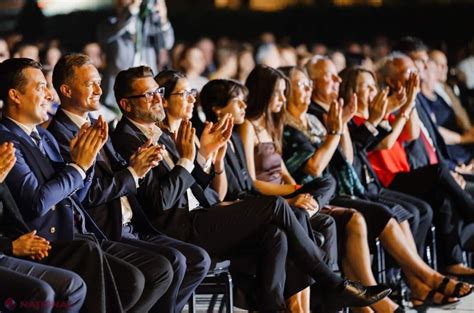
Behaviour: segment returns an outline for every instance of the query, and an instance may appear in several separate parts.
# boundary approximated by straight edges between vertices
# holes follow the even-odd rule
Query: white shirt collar
[[[151,127],[146,126],[143,124],[138,123],[130,118],[126,117],[129,121],[133,123],[147,138],[148,139],[152,139],[152,144],[157,144],[158,141],[162,134],[162,130],[155,124],[150,128]]]
[[[29,125],[21,123],[17,121],[12,118],[8,117],[5,117],[9,119],[17,125],[29,136],[30,136],[33,131],[37,131],[36,129],[36,125]]]
[[[68,111],[62,108],[61,109],[72,121],[78,128],[81,128],[83,124],[88,123],[90,124],[90,121],[88,117],[85,120],[83,117]]]

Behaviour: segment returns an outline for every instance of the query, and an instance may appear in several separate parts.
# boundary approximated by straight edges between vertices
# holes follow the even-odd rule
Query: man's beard
[[[153,122],[154,123],[161,122],[165,117],[164,111],[162,110],[156,111],[154,112],[150,111],[134,110],[133,112],[133,116],[138,119],[142,120],[149,123]]]

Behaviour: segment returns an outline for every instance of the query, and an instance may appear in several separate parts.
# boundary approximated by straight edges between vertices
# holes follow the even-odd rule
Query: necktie
[[[35,143],[38,147],[43,155],[46,155],[44,147],[39,134],[36,130],[33,130],[30,135],[30,136],[34,141]]]

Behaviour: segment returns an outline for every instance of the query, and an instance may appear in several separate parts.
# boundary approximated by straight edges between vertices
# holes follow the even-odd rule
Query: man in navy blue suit
[[[29,305],[35,303],[42,303],[37,312],[51,312],[55,303],[64,307],[64,312],[78,312],[83,305],[86,295],[86,285],[79,275],[66,270],[26,260],[27,257],[33,260],[45,260],[52,261],[48,257],[52,247],[48,241],[37,235],[35,231],[29,231],[21,220],[15,219],[16,207],[6,186],[3,181],[15,163],[15,150],[11,143],[0,144],[0,281],[9,283],[0,283],[0,310],[8,305],[8,298],[11,306],[14,303],[18,305]],[[8,224],[8,229],[4,228],[4,224]],[[8,230],[15,230],[15,233]]]
[[[12,142],[16,150],[16,163],[7,177],[6,182],[24,220],[29,227],[37,230],[38,234],[52,242],[76,239],[86,240],[100,243],[114,276],[123,309],[127,311],[147,312],[167,290],[172,280],[172,270],[169,262],[163,257],[123,243],[109,241],[93,221],[80,202],[87,192],[94,174],[92,166],[98,152],[104,144],[108,136],[106,123],[100,118],[94,126],[85,125],[70,144],[71,152],[71,163],[64,164],[57,143],[50,133],[37,126],[47,120],[47,106],[52,97],[39,63],[29,59],[20,58],[7,60],[0,64],[0,97],[4,103],[3,118],[0,123],[0,142]]]
[[[173,281],[167,292],[154,306],[161,312],[181,312],[190,296],[205,276],[209,268],[210,261],[207,252],[201,248],[161,234],[151,225],[135,197],[140,179],[144,177],[160,158],[161,146],[147,143],[126,162],[115,150],[109,138],[98,154],[94,169],[94,175],[91,186],[83,201],[84,206],[96,223],[109,238],[139,247],[166,257],[172,265],[174,273]],[[58,142],[62,156],[67,161],[71,159],[69,143],[80,130],[81,126],[93,120],[88,113],[98,110],[100,105],[98,100],[102,93],[100,85],[101,79],[100,75],[88,56],[81,54],[70,54],[62,57],[55,66],[53,74],[53,83],[61,100],[61,106],[48,128]]]

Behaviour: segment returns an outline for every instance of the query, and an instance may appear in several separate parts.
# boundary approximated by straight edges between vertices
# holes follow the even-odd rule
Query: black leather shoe
[[[334,300],[338,307],[361,307],[368,306],[378,301],[387,296],[391,293],[391,289],[384,285],[378,285],[365,287],[361,283],[352,281],[346,280],[341,287],[340,291],[335,293],[335,297]]]

